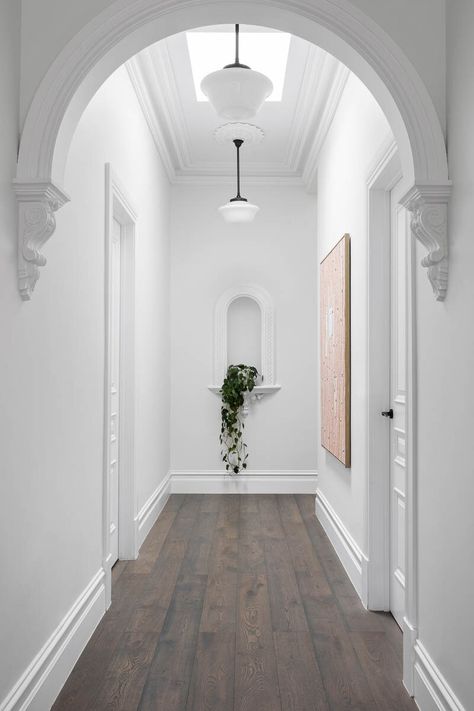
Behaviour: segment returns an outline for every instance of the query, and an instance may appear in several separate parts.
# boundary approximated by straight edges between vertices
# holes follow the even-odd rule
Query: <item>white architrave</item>
[[[226,375],[228,365],[227,358],[227,333],[228,311],[231,304],[239,298],[246,297],[255,301],[259,305],[261,316],[261,374],[263,378],[263,389],[272,386],[276,386],[275,377],[275,346],[274,323],[274,311],[273,304],[270,294],[262,287],[251,284],[243,284],[228,289],[218,299],[215,309],[214,332],[214,383],[213,390],[220,387]]]
[[[143,48],[171,34],[209,24],[234,23],[237,16],[241,23],[268,26],[295,34],[321,47],[339,59],[365,83],[383,110],[391,126],[399,148],[404,178],[412,192],[407,193],[406,205],[414,212],[413,232],[430,251],[424,261],[438,300],[444,299],[447,280],[447,227],[444,217],[450,189],[445,141],[437,113],[425,85],[402,50],[380,26],[348,0],[263,0],[257,4],[252,0],[156,0],[113,0],[108,6],[78,32],[58,54],[39,86],[27,115],[20,145],[16,185],[28,188],[34,181],[52,187],[61,184],[70,143],[81,114],[98,88],[113,71]],[[46,226],[34,228],[35,238],[29,236],[31,213],[19,200],[19,254],[23,254],[24,241],[33,243],[33,259],[25,260],[34,267],[25,275],[24,257],[20,257],[20,291],[29,297],[37,279],[39,266],[45,265],[44,257],[35,255],[35,245],[44,244],[54,231],[53,205],[58,209],[65,200],[65,194],[59,189],[59,199],[52,203],[51,194],[39,195],[34,208],[36,216],[42,209],[44,217],[37,221]]]
[[[138,544],[135,520],[137,515],[137,503],[134,461],[135,407],[135,245],[137,214],[131,202],[110,165],[106,163],[105,168],[105,309],[104,418],[103,513],[102,531],[103,547],[103,566],[105,573],[106,605],[110,605],[111,597],[110,536],[110,494],[109,437],[110,401],[109,397],[111,307],[110,298],[110,248],[114,218],[120,223],[122,228],[120,282],[120,360],[120,397],[119,432],[120,454],[119,481],[119,559],[135,559],[138,554]]]
[[[391,138],[385,145],[370,169],[367,181],[368,197],[368,347],[367,371],[368,393],[367,432],[367,471],[368,479],[367,524],[368,532],[367,599],[363,601],[370,610],[390,610],[389,587],[389,543],[390,539],[389,520],[389,458],[390,436],[386,421],[380,415],[390,401],[390,239],[390,191],[401,178],[400,165],[396,143]],[[408,577],[406,582],[408,588],[412,582]]]

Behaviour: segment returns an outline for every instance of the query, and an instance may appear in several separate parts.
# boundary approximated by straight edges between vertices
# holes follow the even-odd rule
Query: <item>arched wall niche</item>
[[[233,303],[242,298],[250,299],[258,305],[260,312],[260,345],[262,385],[265,389],[276,386],[275,361],[275,323],[273,302],[269,293],[262,287],[251,284],[242,284],[228,289],[220,296],[215,306],[214,327],[214,352],[213,377],[214,385],[210,388],[215,390],[220,388],[227,372],[228,362],[228,319],[229,309]]]
[[[70,199],[63,187],[64,170],[72,136],[82,113],[97,89],[123,62],[148,45],[172,34],[201,26],[236,22],[265,26],[289,32],[318,45],[338,58],[365,83],[384,111],[398,144],[406,188],[402,204],[412,212],[412,230],[428,251],[422,263],[427,270],[436,298],[442,301],[446,295],[448,260],[447,224],[447,205],[450,193],[445,143],[438,117],[425,85],[401,49],[381,27],[347,0],[229,0],[134,0],[115,0],[71,40],[58,55],[41,82],[26,117],[20,147],[17,176],[14,183],[19,205],[19,286],[22,299],[30,299],[42,266],[47,262],[40,249],[55,231],[55,212]]]
[[[227,365],[241,363],[256,367],[260,373],[262,368],[262,341],[261,337],[262,329],[262,314],[258,303],[253,299],[247,296],[241,296],[230,302],[227,312]]]

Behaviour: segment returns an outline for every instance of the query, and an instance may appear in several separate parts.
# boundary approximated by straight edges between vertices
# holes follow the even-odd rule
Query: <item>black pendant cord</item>
[[[234,139],[234,145],[236,146],[237,154],[237,193],[236,197],[231,199],[230,202],[239,201],[243,201],[247,202],[247,199],[242,197],[240,193],[240,149],[244,141],[241,139]]]
[[[239,61],[239,24],[235,24],[235,63],[237,66],[240,62]]]
[[[239,24],[235,24],[235,59],[234,63],[225,66],[224,69],[231,68],[251,69],[247,65],[241,64],[239,58],[239,40],[240,28]]]

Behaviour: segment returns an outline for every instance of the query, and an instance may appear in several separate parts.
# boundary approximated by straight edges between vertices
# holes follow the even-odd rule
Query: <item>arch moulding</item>
[[[423,82],[401,49],[381,27],[346,0],[220,0],[115,0],[77,33],[58,55],[41,81],[26,117],[20,147],[17,175],[14,186],[18,198],[19,220],[18,260],[20,293],[24,300],[30,299],[42,266],[47,262],[40,249],[55,231],[55,214],[69,199],[63,185],[64,170],[70,143],[81,114],[96,91],[112,72],[141,49],[171,34],[206,25],[238,22],[266,26],[286,31],[316,44],[337,57],[367,85],[385,113],[398,145],[407,191],[402,203],[412,214],[412,230],[428,252],[421,263],[426,267],[436,298],[442,301],[446,294],[448,271],[447,205],[450,193],[444,137],[435,108]]]

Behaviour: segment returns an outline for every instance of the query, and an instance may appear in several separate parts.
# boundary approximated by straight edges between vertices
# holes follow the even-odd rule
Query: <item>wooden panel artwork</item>
[[[321,444],[326,449],[347,467],[351,467],[350,375],[350,237],[346,234],[320,264],[320,301],[321,405]]]

